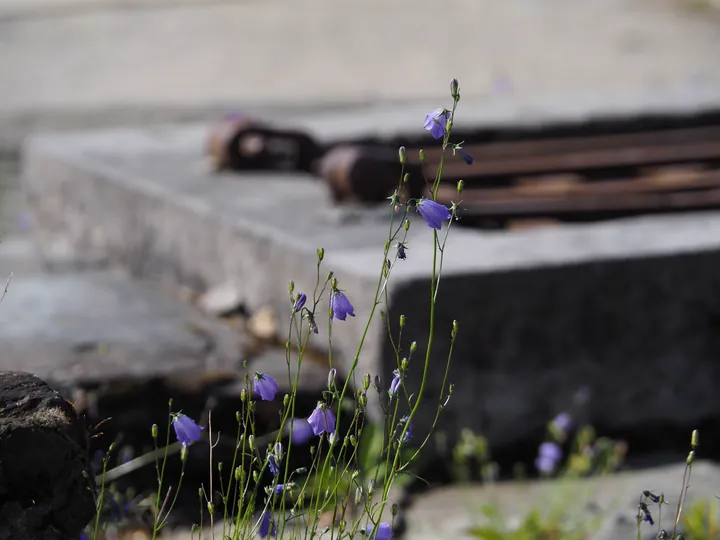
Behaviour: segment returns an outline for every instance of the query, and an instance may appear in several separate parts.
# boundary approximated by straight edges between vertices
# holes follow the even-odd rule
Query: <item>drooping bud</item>
[[[450,87],[451,97],[456,100],[459,96],[459,84],[457,79],[453,78],[450,83]]]

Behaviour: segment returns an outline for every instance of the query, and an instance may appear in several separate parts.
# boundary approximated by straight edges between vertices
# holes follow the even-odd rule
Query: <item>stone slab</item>
[[[271,2],[124,0],[2,0],[0,12],[0,139],[16,141],[30,131],[70,125],[83,126],[159,119],[207,118],[228,107],[278,109],[350,105],[373,109],[379,102],[387,113],[413,102],[421,109],[435,109],[447,95],[449,78],[457,76],[463,87],[463,104],[471,104],[487,122],[501,115],[519,118],[587,113],[599,108],[602,115],[647,104],[668,108],[718,101],[720,68],[715,60],[720,19],[713,11],[691,10],[683,0],[586,0],[582,2],[509,0],[451,0],[441,5],[430,0],[372,1],[343,6],[332,0],[278,0]]]
[[[111,381],[117,379],[160,377],[232,369],[239,359],[240,351],[236,336],[222,324],[206,318],[191,307],[162,290],[147,283],[131,281],[122,271],[91,271],[82,273],[34,274],[14,277],[0,308],[0,346],[3,351],[0,369],[28,371],[60,385]]]
[[[441,488],[417,497],[407,511],[406,520],[408,528],[403,538],[410,540],[428,540],[440,538],[451,538],[459,540],[472,540],[469,528],[483,524],[481,508],[489,503],[495,505],[506,519],[510,528],[517,525],[530,511],[535,510],[547,515],[554,511],[561,511],[571,523],[587,523],[597,519],[602,525],[592,531],[591,540],[621,540],[637,538],[636,512],[638,499],[643,490],[650,490],[657,494],[664,493],[670,505],[664,507],[662,526],[671,532],[684,472],[684,463],[596,478],[577,480],[551,481],[521,483],[513,482],[481,486],[473,485]],[[717,495],[720,482],[720,469],[713,462],[696,462],[693,468],[691,487],[688,492],[688,505],[697,500],[711,500]],[[644,539],[654,539],[658,531],[643,523]],[[652,505],[653,516],[658,519],[657,506]]]
[[[463,426],[487,435],[494,445],[509,445],[540,431],[547,420],[570,403],[578,388],[588,387],[592,395],[586,418],[603,429],[627,431],[643,426],[673,425],[689,432],[702,419],[715,418],[720,408],[717,326],[720,316],[720,212],[647,217],[535,230],[490,232],[456,228],[448,239],[425,404],[417,429],[421,433],[434,414],[453,318],[461,322],[450,379],[456,388],[442,424],[452,439]],[[280,335],[288,313],[287,282],[294,280],[298,290],[312,291],[316,278],[316,248],[326,248],[324,271],[332,270],[354,305],[358,317],[333,326],[334,361],[341,372],[348,369],[370,312],[388,229],[388,210],[334,208],[324,185],[312,177],[293,174],[212,175],[203,165],[204,127],[169,127],[38,137],[26,146],[23,181],[26,197],[35,217],[41,246],[62,242],[75,252],[86,253],[126,267],[138,275],[152,275],[201,289],[235,279],[250,312],[267,306],[280,316]],[[403,336],[417,341],[421,351],[427,342],[428,316],[427,292],[433,242],[430,229],[414,215],[407,260],[397,265],[389,292],[393,322],[402,313],[410,318]],[[358,372],[381,373],[387,382],[395,363],[380,319],[369,329]],[[305,125],[326,138],[332,136],[332,129],[313,118]],[[416,357],[407,383],[415,387],[421,372],[421,360]],[[323,348],[328,333],[323,323],[313,346]]]

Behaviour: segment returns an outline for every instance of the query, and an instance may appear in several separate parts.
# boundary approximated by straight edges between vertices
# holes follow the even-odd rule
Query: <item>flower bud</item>
[[[246,402],[247,398],[247,393],[246,389],[242,389],[240,396],[242,402]]]
[[[331,287],[333,291],[337,290],[338,283],[337,279],[333,278],[332,279],[332,274],[331,272],[328,276],[328,277],[330,281]]]
[[[408,183],[410,175],[408,174],[410,173],[405,173],[403,177],[403,183]]]
[[[691,446],[694,451],[699,445],[699,434],[698,430],[693,430],[691,438]]]
[[[321,248],[317,249],[317,254],[318,260],[319,262],[323,260],[324,256],[324,248]]]
[[[398,513],[399,509],[399,508],[397,503],[393,503],[391,509],[391,513],[393,517],[396,517]]]
[[[457,190],[458,194],[461,194],[463,192],[464,186],[464,182],[463,180],[459,180],[457,184]]]
[[[253,470],[253,479],[256,483],[258,481],[259,477],[259,471],[255,470],[254,472]]]
[[[208,512],[212,517],[214,514],[215,510],[214,505],[212,502],[208,502],[207,505]]]
[[[417,342],[415,341],[414,340],[411,344],[409,349],[411,354],[415,352],[417,349]]]
[[[457,334],[459,325],[458,324],[457,320],[453,320],[452,325],[452,332],[451,334],[452,338],[455,338]]]
[[[255,439],[254,435],[249,435],[248,438],[248,446],[251,450],[255,450]]]
[[[236,482],[240,482],[241,478],[244,476],[242,468],[239,466],[235,468],[234,475]]]
[[[363,491],[361,486],[357,486],[355,492],[354,500],[355,504],[356,505],[357,505],[361,502],[362,498]]]
[[[295,473],[299,475],[302,475],[308,472],[306,467],[302,467],[295,470]]]
[[[151,432],[153,439],[157,439],[158,435],[158,426],[157,424],[153,424],[151,428]]]
[[[405,315],[400,315],[400,319],[399,322],[401,330],[404,326],[405,326],[407,318]]]
[[[290,297],[292,298],[294,292],[295,286],[294,280],[289,282],[289,287],[288,289]]]
[[[689,453],[689,454],[686,461],[687,465],[691,467],[694,462],[695,458],[695,452],[694,450]]]
[[[459,84],[457,79],[453,78],[450,83],[450,87],[451,97],[456,100],[459,96]]]
[[[236,420],[239,424],[241,421],[241,413],[240,411],[236,411]]]
[[[410,227],[410,221],[406,219],[403,224],[405,231],[408,231]]]
[[[371,382],[371,378],[370,374],[365,374],[363,378],[363,386],[364,390],[367,390],[369,387]]]
[[[281,442],[277,442],[274,447],[274,453],[277,459],[281,460],[284,454],[284,451],[283,446]]]
[[[337,371],[334,367],[329,371],[328,375],[327,384],[328,388],[332,388],[335,382],[335,379]]]
[[[283,398],[283,405],[286,409],[287,408],[290,400],[290,396],[287,394],[285,394]]]
[[[367,403],[367,398],[365,394],[364,393],[358,396],[358,402],[361,407],[366,407]]]
[[[404,372],[407,370],[408,366],[408,362],[407,358],[404,358],[401,360],[400,369],[403,373]]]
[[[217,467],[219,472],[222,472],[223,468],[223,462],[218,462],[218,463]]]
[[[400,146],[398,151],[399,155],[399,160],[401,164],[406,164],[407,162],[406,148],[404,146]]]
[[[425,150],[421,149],[419,152],[419,158],[421,163],[424,163],[426,160],[426,154]]]

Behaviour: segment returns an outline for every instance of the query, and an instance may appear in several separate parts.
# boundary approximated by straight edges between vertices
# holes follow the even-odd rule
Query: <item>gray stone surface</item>
[[[1,0],[0,15],[0,140],[16,142],[31,130],[208,117],[230,106],[271,109],[317,106],[383,104],[383,110],[391,117],[399,104],[417,103],[420,109],[435,108],[446,97],[449,78],[458,77],[463,87],[463,101],[488,121],[501,117],[522,118],[586,113],[598,109],[605,113],[634,107],[690,105],[717,100],[720,70],[715,59],[719,22],[715,15],[691,9],[681,0],[587,0],[575,3],[564,0],[449,0],[441,5],[429,0],[367,1],[360,4],[339,4],[333,0],[252,2],[173,0]]]
[[[43,275],[15,276],[0,309],[0,346],[3,351],[0,369],[29,371],[49,380],[61,383],[104,381],[117,378],[158,376],[231,369],[240,356],[238,338],[231,330],[220,323],[207,319],[189,306],[174,298],[166,291],[142,282],[134,282],[119,271]]]
[[[469,529],[483,523],[482,506],[489,504],[495,505],[506,519],[510,528],[517,525],[531,510],[536,509],[546,516],[555,511],[560,511],[574,523],[597,523],[591,540],[629,540],[637,538],[636,512],[638,500],[643,490],[650,490],[657,494],[664,493],[670,505],[664,506],[662,525],[671,532],[682,482],[684,463],[590,479],[522,483],[510,482],[493,485],[439,488],[416,498],[408,510],[406,518],[408,529],[404,538],[411,540],[434,540],[440,538],[472,540]],[[720,467],[709,462],[697,462],[693,468],[692,485],[688,493],[688,502],[713,499],[720,491]],[[643,523],[643,530],[648,534],[644,538],[654,538],[658,531]],[[657,520],[657,504],[650,509]]]

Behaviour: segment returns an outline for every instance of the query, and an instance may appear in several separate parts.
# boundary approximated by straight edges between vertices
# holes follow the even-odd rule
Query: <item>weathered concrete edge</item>
[[[36,237],[42,251],[58,240],[72,250],[104,260],[106,265],[119,264],[136,276],[149,276],[199,288],[236,280],[250,310],[269,305],[281,318],[281,332],[285,333],[283,318],[290,312],[287,285],[291,279],[310,295],[317,278],[315,250],[292,242],[266,228],[223,222],[202,206],[142,180],[131,182],[124,175],[122,182],[112,170],[77,154],[57,153],[49,146],[30,141],[24,148],[22,178],[24,195],[36,222]],[[353,299],[358,316],[347,323],[335,324],[332,334],[334,362],[341,372],[348,369],[362,334],[372,306],[368,294],[357,294]],[[377,373],[382,333],[370,331],[364,344],[359,371]],[[355,273],[343,274],[343,286],[349,290],[365,292],[375,288],[377,276],[370,280]],[[320,335],[313,338],[313,346],[322,349],[327,347],[327,331],[324,320],[318,320]],[[327,253],[320,277],[321,287],[327,271],[334,267],[333,254]],[[181,230],[187,231],[185,237],[177,233]]]

